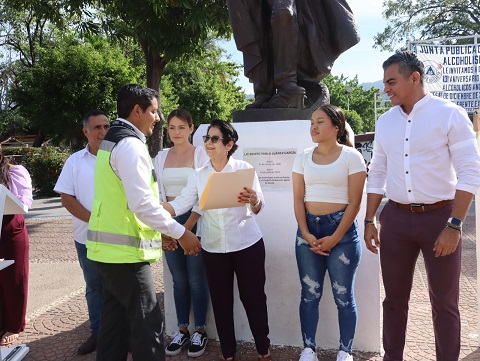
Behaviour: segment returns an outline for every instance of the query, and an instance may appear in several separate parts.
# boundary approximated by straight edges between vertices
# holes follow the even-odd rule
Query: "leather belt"
[[[410,204],[405,204],[396,202],[392,200],[387,201],[397,208],[403,209],[407,209],[413,213],[422,213],[429,212],[442,208],[452,205],[454,201],[452,200],[444,200],[431,204],[414,203]]]

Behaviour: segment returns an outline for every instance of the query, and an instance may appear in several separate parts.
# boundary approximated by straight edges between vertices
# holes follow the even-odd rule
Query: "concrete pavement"
[[[36,199],[27,219],[27,224],[30,237],[30,270],[28,318],[26,331],[20,335],[19,343],[26,343],[31,349],[25,360],[52,361],[65,360],[95,360],[95,354],[80,357],[75,354],[79,344],[89,336],[88,327],[88,318],[84,296],[84,284],[80,268],[78,264],[72,238],[71,222],[68,213],[61,206],[59,198]],[[478,327],[475,224],[474,213],[470,212],[465,224],[463,247],[463,258],[460,305],[462,316],[462,347],[461,360],[480,360]],[[420,256],[417,267],[411,300],[405,360],[435,360],[434,353],[435,347],[423,260]],[[301,348],[273,346],[274,359],[280,361],[298,360]],[[163,304],[163,265],[159,262],[153,266],[159,299]],[[201,361],[217,360],[220,353],[218,342],[210,341],[205,354],[197,359]],[[238,353],[238,360],[254,359],[255,354],[253,344],[241,344]],[[354,352],[354,360],[381,361],[380,355]],[[335,360],[336,350],[317,351],[320,360]],[[185,352],[168,360],[188,360]],[[292,310],[296,310],[297,306],[292,304]]]

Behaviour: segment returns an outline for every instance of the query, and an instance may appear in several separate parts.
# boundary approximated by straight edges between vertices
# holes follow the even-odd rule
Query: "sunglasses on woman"
[[[221,140],[225,139],[216,135],[212,136],[208,135],[204,135],[203,138],[204,143],[207,143],[210,139],[212,143],[215,144],[220,140],[223,139]]]

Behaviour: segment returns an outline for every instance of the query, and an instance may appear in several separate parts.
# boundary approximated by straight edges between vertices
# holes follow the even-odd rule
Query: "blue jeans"
[[[89,317],[91,334],[98,334],[100,325],[100,319],[102,307],[102,284],[101,279],[96,267],[95,263],[87,258],[87,250],[85,245],[75,241],[75,245],[77,252],[79,262],[82,269],[84,278],[86,285],[86,298]]]
[[[361,255],[361,245],[356,220],[350,227],[337,245],[331,249],[329,256],[318,255],[310,250],[310,246],[303,238],[301,232],[297,228],[296,251],[296,256],[301,285],[300,320],[304,347],[315,349],[316,345],[315,338],[319,315],[319,303],[322,296],[325,273],[328,269],[335,302],[337,307],[340,335],[340,350],[351,353],[357,320],[357,309],[354,294],[354,282]],[[333,234],[341,221],[344,211],[339,211],[330,214],[317,216],[307,212],[306,219],[309,232],[319,239]]]
[[[174,300],[176,309],[177,321],[179,327],[188,327],[191,305],[193,305],[195,324],[195,329],[197,330],[205,327],[209,296],[207,280],[203,262],[202,252],[195,256],[184,255],[183,249],[179,246],[175,251],[165,251],[164,254],[173,279]],[[175,218],[180,224],[184,224],[190,215],[190,211],[184,214]],[[196,227],[191,231],[195,233]]]

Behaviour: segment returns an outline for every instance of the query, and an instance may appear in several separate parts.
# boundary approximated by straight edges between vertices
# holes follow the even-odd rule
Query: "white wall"
[[[267,205],[257,217],[257,221],[263,233],[266,247],[266,271],[267,275],[266,288],[269,315],[270,337],[273,344],[302,346],[299,318],[300,284],[296,263],[294,247],[295,243],[296,223],[293,208],[293,196],[291,187],[285,190],[263,189]],[[380,352],[380,270],[378,257],[367,250],[362,239],[362,258],[356,280],[356,299],[359,312],[359,320],[354,344],[354,348],[363,351]],[[297,121],[280,121],[233,124],[239,135],[238,148],[233,157],[242,160],[244,148],[263,148],[286,149],[297,148],[297,152],[313,145],[309,133],[309,120],[299,120]],[[326,278],[323,297],[320,306],[320,319],[317,331],[317,347],[335,349],[339,346],[339,335],[336,306],[333,300],[330,281]],[[171,276],[164,261],[165,306],[166,328],[167,333],[172,334],[177,331]],[[237,295],[235,306],[237,340],[253,341],[243,308]],[[207,331],[210,337],[216,337],[213,314],[210,307],[207,322]],[[194,144],[202,145],[201,136],[206,134],[207,125],[201,125],[194,135]],[[363,222],[366,202],[362,202],[362,208],[358,217],[361,235],[363,235]]]

